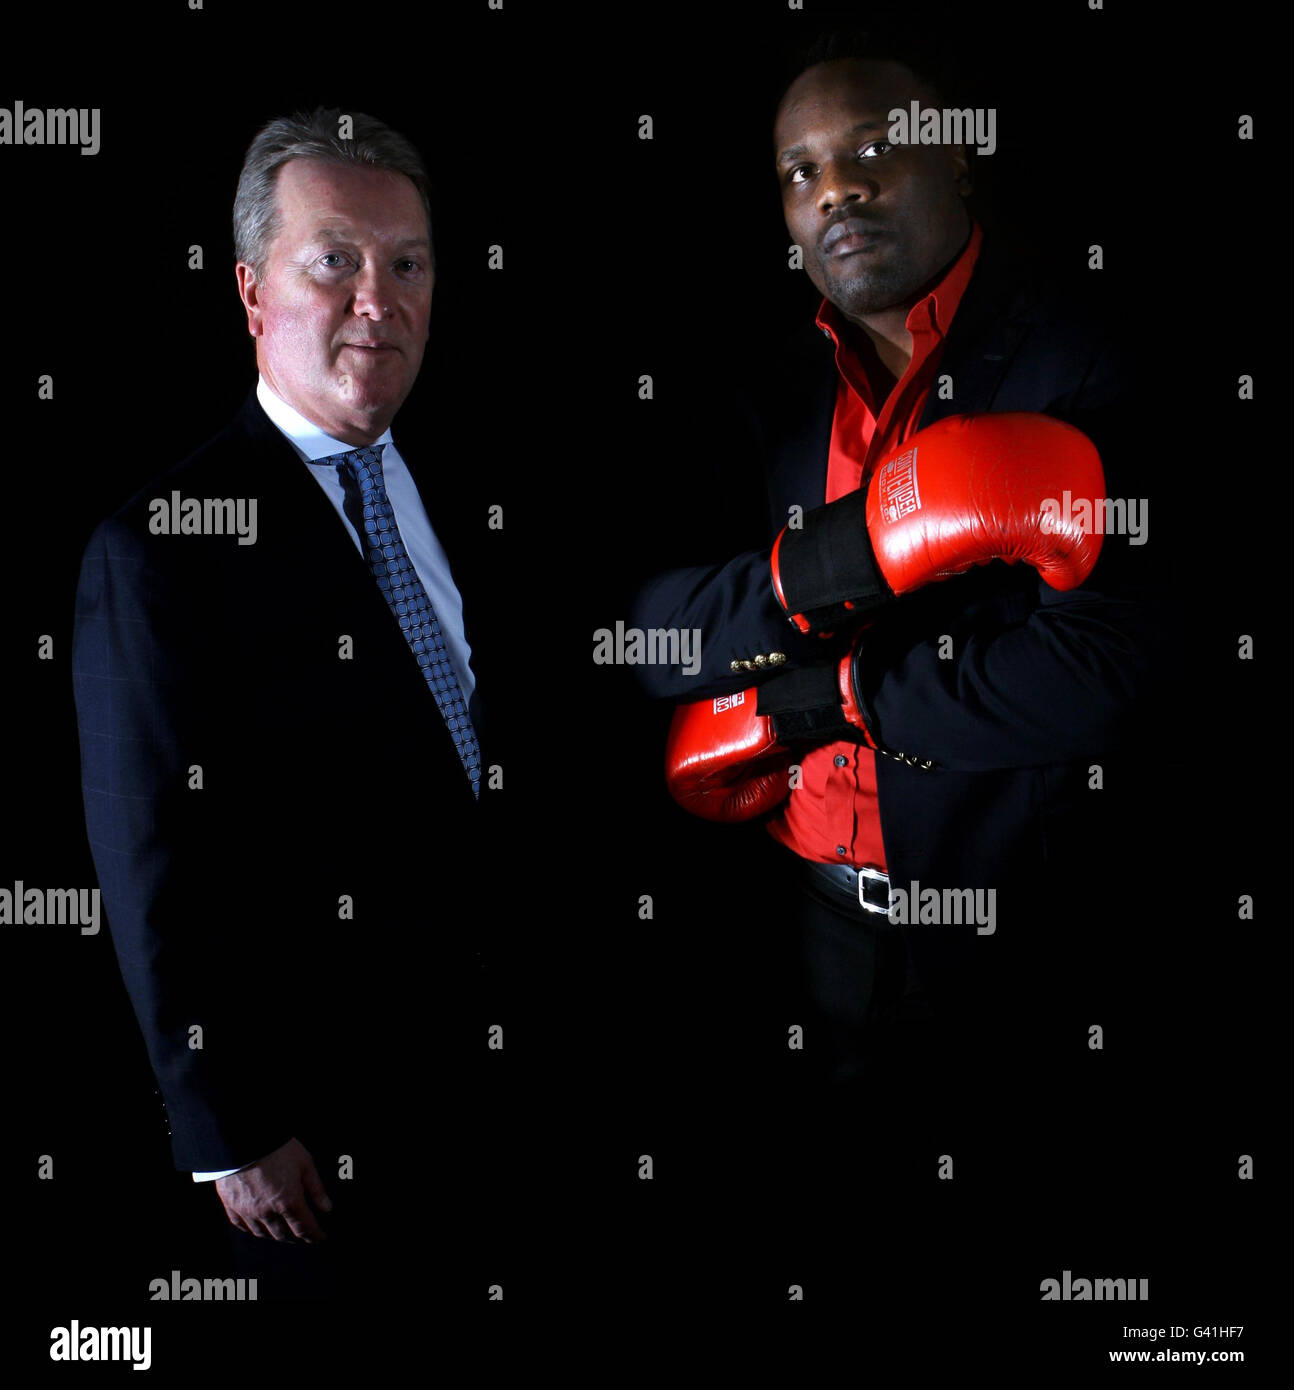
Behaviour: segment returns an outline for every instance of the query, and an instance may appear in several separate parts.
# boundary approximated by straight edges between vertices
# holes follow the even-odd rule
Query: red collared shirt
[[[884,395],[891,380],[865,333],[852,327],[826,299],[821,303],[816,322],[833,340],[839,377],[829,451],[826,502],[834,501],[867,482],[873,469],[916,432],[938,369],[944,342],[973,271],[983,236],[976,223],[965,246],[929,292],[911,308],[904,323],[912,338],[912,356],[901,379]],[[875,753],[861,744],[841,740],[812,750],[801,758],[802,782],[768,823],[769,834],[798,854],[812,861],[887,868],[876,791]]]

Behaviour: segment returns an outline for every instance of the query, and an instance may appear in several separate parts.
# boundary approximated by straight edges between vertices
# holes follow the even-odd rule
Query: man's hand
[[[318,1223],[312,1206],[323,1212],[332,1211],[332,1205],[309,1152],[293,1137],[286,1144],[252,1165],[216,1181],[214,1185],[230,1222],[234,1227],[257,1237],[270,1237],[279,1241],[313,1243],[325,1241],[326,1234]]]

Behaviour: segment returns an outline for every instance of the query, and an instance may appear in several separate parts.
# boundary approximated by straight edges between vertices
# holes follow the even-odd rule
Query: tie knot
[[[324,458],[321,462],[333,464],[340,473],[347,472],[357,481],[362,489],[375,483],[381,484],[383,480],[381,458],[385,444],[380,444]]]

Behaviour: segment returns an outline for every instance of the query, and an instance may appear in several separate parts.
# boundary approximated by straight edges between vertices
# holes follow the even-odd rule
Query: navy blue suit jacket
[[[434,699],[379,589],[327,498],[252,394],[235,420],[197,452],[144,489],[95,530],[85,551],[75,607],[74,674],[87,828],[112,938],[165,1103],[178,1168],[211,1169],[240,1165],[364,1108],[403,1111],[423,1051],[446,1058],[467,1045],[456,1025],[465,982],[478,967],[469,897],[489,794],[477,805]],[[257,498],[258,538],[244,547],[232,536],[150,535],[148,501],[174,490],[188,497]],[[462,593],[479,692],[488,686],[488,659],[475,618],[470,560],[457,545],[464,517],[402,447]],[[498,756],[478,698],[473,704],[487,768]]]

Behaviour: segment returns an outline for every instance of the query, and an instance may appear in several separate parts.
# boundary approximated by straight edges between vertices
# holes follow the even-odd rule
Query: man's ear
[[[973,183],[971,155],[964,143],[950,146],[950,153],[954,175],[954,180],[962,197],[968,197],[973,191]]]
[[[247,314],[248,330],[251,336],[258,337],[262,335],[262,311],[260,305],[260,285],[253,269],[248,263],[239,261],[234,268],[240,297]]]

